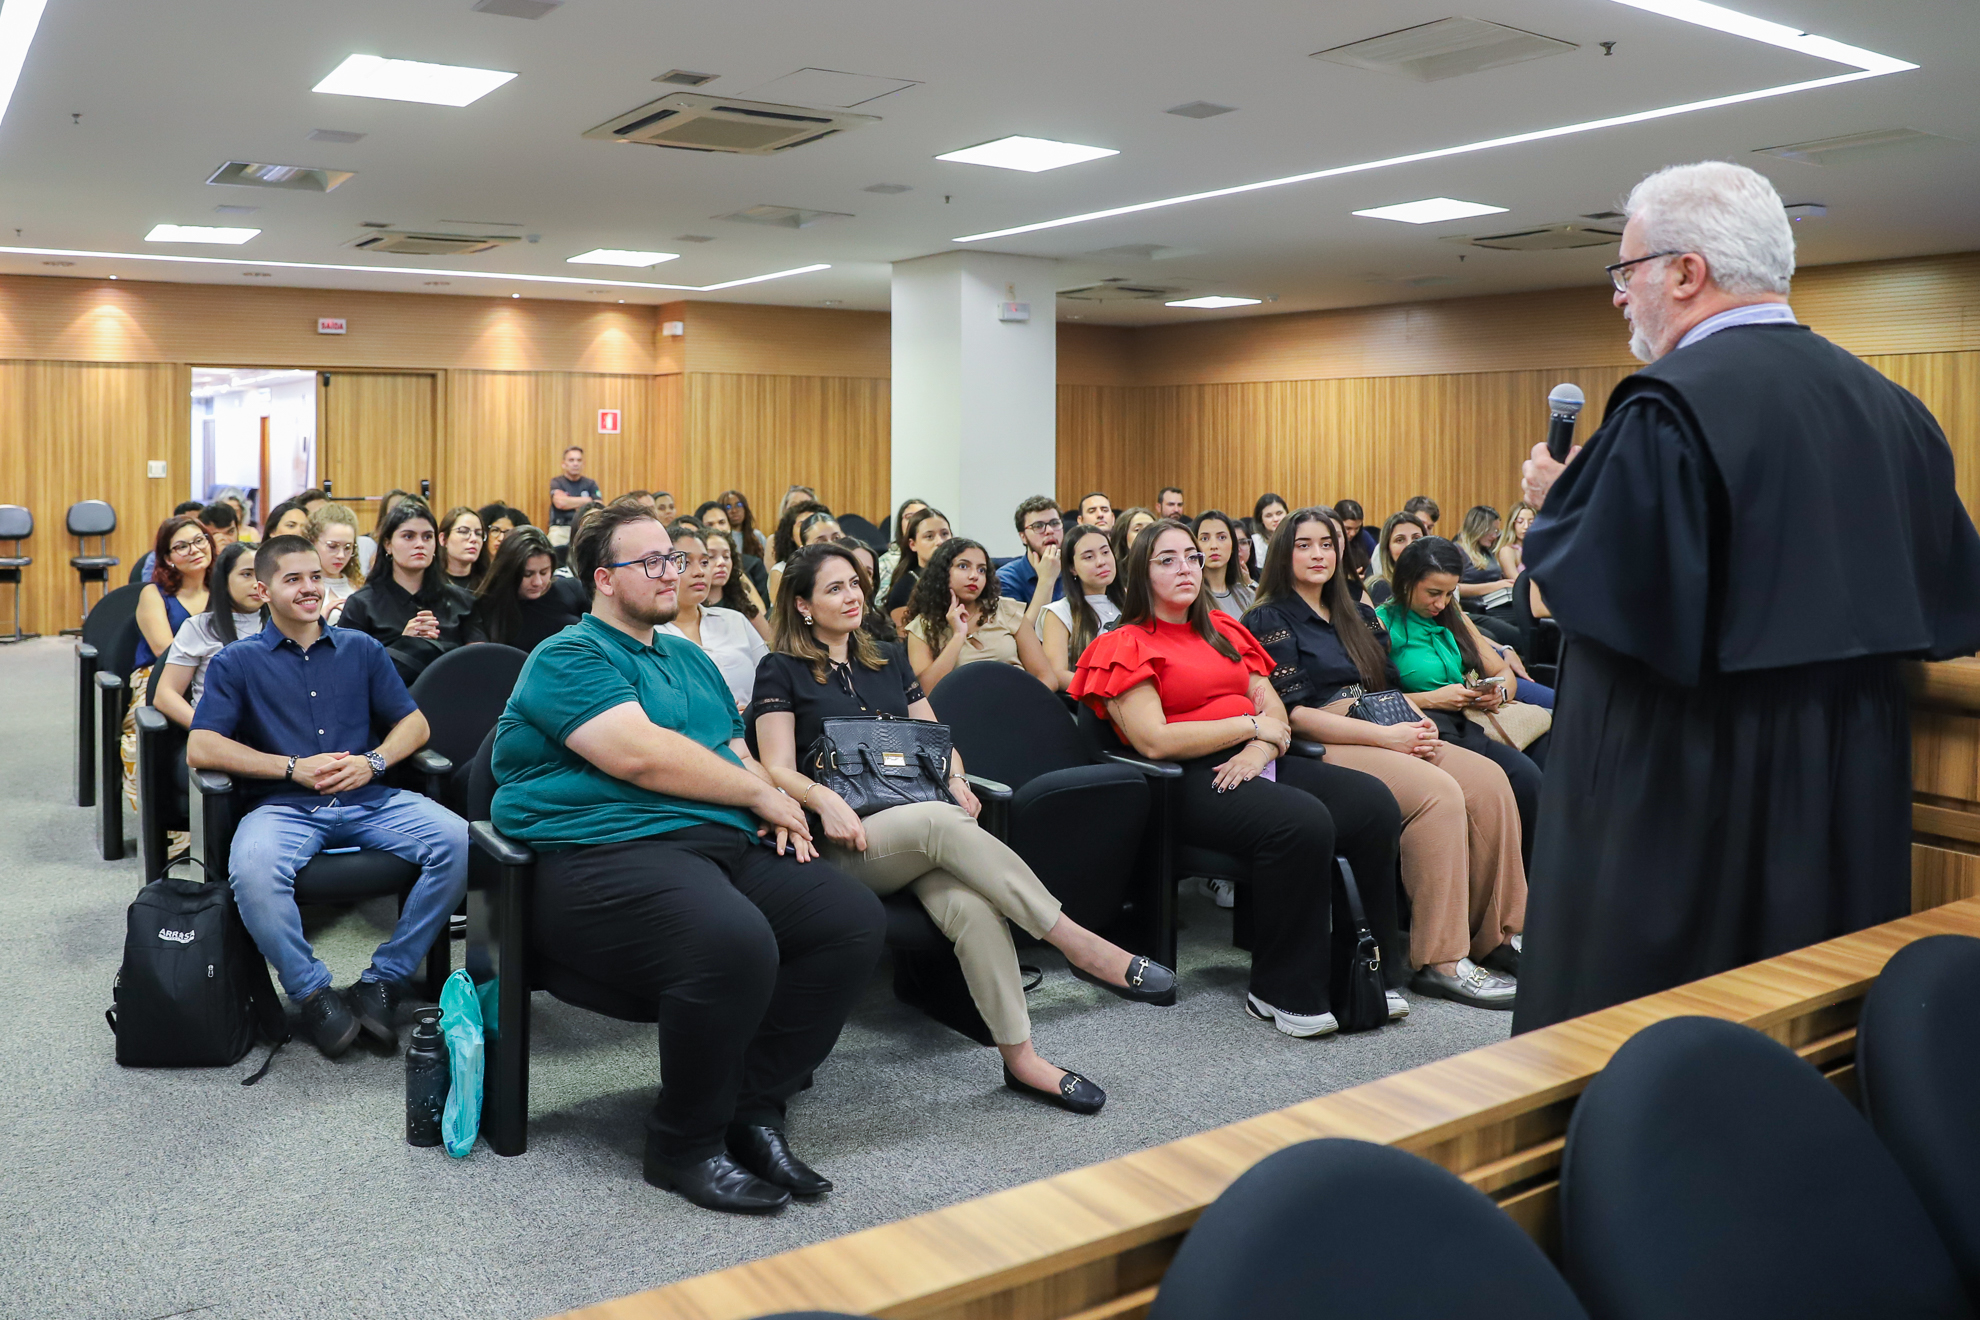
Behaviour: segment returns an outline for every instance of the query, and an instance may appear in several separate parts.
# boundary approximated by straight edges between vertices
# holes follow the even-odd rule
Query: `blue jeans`
[[[294,894],[294,876],[323,848],[358,847],[386,852],[419,865],[421,872],[405,902],[392,936],[377,949],[363,979],[398,984],[408,979],[462,899],[467,884],[467,822],[426,797],[397,789],[382,803],[366,806],[325,805],[312,811],[290,805],[266,804],[250,812],[239,824],[231,846],[229,879],[240,915],[262,954],[273,964],[287,996],[298,1003],[331,983],[331,974],[306,940]]]

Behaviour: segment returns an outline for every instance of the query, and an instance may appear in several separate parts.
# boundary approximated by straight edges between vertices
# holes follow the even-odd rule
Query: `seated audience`
[[[482,506],[477,512],[485,531],[488,553],[492,556],[499,552],[503,539],[520,524],[511,518],[508,506],[502,501],[497,500]]]
[[[541,529],[525,526],[512,531],[505,539],[474,602],[472,619],[480,639],[529,652],[581,619],[590,604],[576,578],[556,576],[554,549]]]
[[[1374,531],[1365,527],[1365,514],[1362,504],[1352,499],[1344,499],[1334,504],[1334,512],[1343,525],[1346,532],[1349,546],[1358,549],[1363,565],[1373,562],[1377,539]]]
[[[254,548],[237,542],[220,551],[210,577],[225,590],[225,598],[210,592],[208,610],[187,619],[179,628],[165,656],[154,703],[157,710],[181,728],[190,728],[193,715],[203,693],[208,663],[221,649],[260,632],[269,619],[263,589],[254,572]]]
[[[382,540],[380,531],[389,516],[401,501],[413,498],[408,492],[394,488],[382,497],[372,533],[360,537],[358,554],[361,573],[368,577],[378,565],[378,547]]]
[[[328,492],[320,488],[311,487],[302,491],[293,497],[293,502],[302,507],[307,515],[313,517],[318,507],[331,501]]]
[[[909,517],[905,551],[897,563],[883,607],[897,628],[905,626],[910,601],[921,572],[921,567],[952,534],[949,520],[938,510],[926,506]]]
[[[663,491],[653,492],[654,512],[666,522],[671,523],[679,517],[675,497],[671,492]]]
[[[306,536],[310,513],[299,500],[290,500],[279,504],[270,510],[267,521],[267,536],[284,535]]]
[[[1367,595],[1371,604],[1379,606],[1391,597],[1395,562],[1409,545],[1426,534],[1418,517],[1406,512],[1399,512],[1390,516],[1383,525],[1366,585]]]
[[[908,550],[909,542],[908,524],[915,515],[928,507],[927,502],[910,496],[898,506],[892,525],[892,540],[879,560],[879,575],[876,579],[876,602],[886,600],[898,564]]]
[[[224,502],[232,508],[236,516],[236,539],[252,544],[260,540],[260,529],[248,515],[248,504],[250,500],[259,502],[259,491],[253,487],[245,493],[235,486],[223,489],[216,497],[216,502]]]
[[[440,525],[440,539],[446,577],[449,582],[472,595],[479,589],[491,566],[494,551],[489,545],[481,518],[476,511],[464,505],[448,510]]]
[[[1417,969],[1413,990],[1482,1007],[1512,1009],[1516,985],[1486,969],[1516,973],[1526,894],[1517,803],[1504,773],[1483,755],[1443,743],[1431,719],[1385,725],[1351,717],[1355,700],[1365,693],[1400,688],[1384,632],[1339,569],[1346,532],[1330,509],[1306,508],[1289,518],[1268,554],[1258,603],[1243,621],[1275,662],[1272,683],[1288,710],[1294,734],[1324,743],[1329,763],[1379,777],[1394,796],[1402,814],[1401,869],[1412,912],[1409,964]]]
[[[1268,492],[1258,497],[1254,505],[1253,520],[1258,526],[1252,536],[1253,565],[1262,566],[1266,556],[1269,542],[1288,510],[1284,497],[1276,493]]]
[[[793,503],[787,498],[785,508],[778,521],[772,540],[771,564],[769,570],[769,596],[774,599],[778,589],[779,578],[784,565],[802,544],[800,524],[810,523],[815,515],[823,515],[828,522],[834,516],[826,506],[808,499]],[[832,535],[838,534],[835,521]]]
[[[1475,506],[1467,511],[1455,542],[1466,562],[1459,589],[1460,604],[1469,614],[1491,618],[1511,618],[1512,579],[1504,574],[1493,554],[1501,533],[1501,521],[1497,510],[1487,506]]]
[[[935,722],[936,716],[898,652],[875,645],[863,629],[865,572],[843,546],[821,544],[794,556],[777,607],[777,649],[760,666],[752,715],[763,763],[779,786],[818,818],[824,857],[883,896],[908,887],[953,943],[972,997],[1003,1057],[1005,1086],[1080,1114],[1098,1112],[1105,1091],[1081,1075],[1052,1065],[1035,1052],[1010,922],[1063,952],[1077,975],[1128,999],[1161,999],[1174,991],[1170,970],[1111,944],[1062,914],[1059,902],[1013,850],[975,824],[981,806],[965,780],[961,753],[952,751],[946,787],[952,801],[900,804],[860,817],[826,784],[813,781],[800,766],[801,756],[821,737],[825,719],[883,715]]]
[[[156,550],[147,550],[133,574],[131,581],[141,583],[150,582],[157,560]],[[174,508],[170,516],[174,518],[199,514],[204,507],[204,502],[197,500],[180,501]]]
[[[1061,549],[1065,563],[1074,580],[1074,589],[1047,607],[1042,622],[1041,645],[1054,676],[1054,687],[1062,692],[1071,684],[1079,657],[1093,639],[1119,619],[1124,595],[1108,534],[1096,524],[1079,523],[1074,526]]]
[[[722,608],[732,610],[744,617],[767,645],[770,640],[769,612],[764,599],[753,579],[736,567],[740,559],[749,558],[761,569],[761,561],[737,554],[735,535],[723,528],[709,527],[704,529],[704,541],[710,553],[710,601]]]
[[[1185,511],[1184,494],[1181,488],[1167,485],[1158,492],[1158,500],[1155,510],[1158,517],[1187,523],[1190,519]]]
[[[1502,575],[1509,580],[1516,580],[1523,568],[1523,544],[1537,511],[1531,504],[1522,501],[1514,505],[1506,521],[1505,530],[1493,551]]]
[[[863,609],[861,627],[876,643],[889,647],[905,655],[901,635],[884,613],[869,603]],[[872,547],[855,537],[843,536],[831,543],[845,548],[853,555],[865,577],[862,584],[862,602],[870,602],[877,569],[877,560]]]
[[[365,633],[382,643],[408,685],[435,659],[462,644],[482,640],[472,616],[474,596],[449,582],[438,555],[436,523],[430,509],[415,498],[400,500],[379,526],[380,550],[364,586],[345,599],[340,626]]]
[[[210,573],[216,550],[206,528],[200,518],[185,516],[170,518],[160,525],[153,550],[155,564],[151,580],[142,587],[135,610],[139,635],[131,673],[126,678],[127,701],[119,738],[124,794],[131,810],[138,809],[136,711],[144,702],[152,667],[166,654],[177,632],[187,619],[208,609]],[[223,503],[217,508],[231,514],[231,507]]]
[[[197,516],[199,523],[206,533],[215,553],[226,544],[242,539],[243,524],[234,504],[224,500],[216,500],[203,507]]]
[[[1020,666],[1050,687],[1054,681],[1036,632],[1020,605],[1003,597],[983,546],[963,538],[950,538],[935,550],[915,588],[905,628],[908,661],[924,692],[932,692],[957,666],[979,662],[997,662]]]
[[[1423,527],[1426,534],[1434,534],[1437,521],[1440,517],[1440,509],[1436,501],[1425,495],[1417,495],[1405,501],[1402,511],[1416,518]]]
[[[1186,524],[1163,519],[1135,540],[1124,569],[1126,600],[1120,625],[1100,635],[1080,657],[1072,690],[1142,756],[1182,763],[1183,776],[1173,789],[1177,835],[1186,842],[1241,857],[1248,866],[1254,945],[1245,1012],[1291,1036],[1313,1038],[1339,1029],[1331,1009],[1335,955],[1352,953],[1352,923],[1330,917],[1334,855],[1345,854],[1355,872],[1371,928],[1386,949],[1397,947],[1394,884],[1400,818],[1395,800],[1377,778],[1318,760],[1281,757],[1292,737],[1286,713],[1269,680],[1275,664],[1238,620],[1210,608],[1202,586],[1203,559]],[[1390,992],[1390,1017],[1406,1014],[1407,1002]]]
[[[1436,723],[1442,740],[1475,751],[1493,760],[1507,775],[1520,806],[1523,848],[1529,857],[1535,832],[1541,774],[1550,735],[1544,735],[1523,751],[1492,739],[1481,726],[1465,718],[1465,711],[1493,712],[1506,702],[1516,675],[1500,654],[1483,640],[1455,601],[1464,557],[1450,541],[1427,536],[1411,544],[1398,559],[1392,582],[1394,596],[1375,611],[1388,636],[1391,655],[1408,699]],[[1471,675],[1506,681],[1473,687],[1466,680]]]
[[[739,711],[748,709],[759,661],[768,653],[768,645],[742,614],[709,603],[712,583],[712,555],[701,529],[691,523],[677,522],[667,529],[675,551],[686,556],[677,587],[677,611],[673,620],[660,626],[662,631],[694,642],[713,659],[729,687]]]
[[[1118,512],[1111,532],[1112,546],[1117,565],[1125,565],[1131,547],[1141,530],[1156,521],[1156,514],[1151,510],[1138,505]]]
[[[466,893],[467,823],[423,796],[379,783],[388,768],[426,744],[429,728],[381,646],[365,635],[321,625],[322,571],[313,546],[301,537],[273,537],[255,550],[255,573],[265,589],[271,619],[263,630],[211,658],[187,743],[187,759],[192,768],[227,772],[255,805],[240,821],[231,844],[229,879],[242,921],[300,1012],[302,1031],[327,1057],[337,1057],[363,1032],[383,1048],[397,1050],[396,1012],[404,984],[436,939],[447,939],[447,919]],[[388,852],[421,868],[393,930],[354,985],[339,993],[306,937],[292,887],[297,873],[319,850],[356,846]],[[373,729],[390,729],[375,745]]]
[[[657,501],[653,492],[642,489],[637,489],[618,496],[613,502],[635,504],[657,514]]]
[[[729,548],[732,569],[755,595],[759,615],[763,622],[758,631],[767,631],[769,611],[769,583],[767,567],[760,557],[750,552],[740,534],[734,531],[727,511],[720,503],[711,501],[697,508],[695,520],[707,531],[722,533]]]
[[[1046,605],[1063,597],[1061,545],[1064,538],[1064,521],[1055,500],[1039,494],[1022,501],[1015,512],[1014,521],[1024,552],[996,570],[1002,596],[1020,605],[1028,622],[1035,628]]]
[[[678,555],[659,520],[642,509],[605,508],[575,532],[570,555],[592,596],[592,613],[534,651],[498,724],[493,756],[495,827],[540,852],[531,931],[539,954],[657,1010],[662,1089],[646,1125],[645,1178],[706,1208],[762,1214],[832,1186],[793,1155],[783,1132],[786,1105],[825,1060],[880,955],[886,919],[872,893],[817,857],[804,813],[748,754],[742,717],[716,665],[694,644],[657,630],[678,607]]]
[[[1240,533],[1234,520],[1218,510],[1207,510],[1192,522],[1192,532],[1204,557],[1203,584],[1212,608],[1221,610],[1232,618],[1241,618],[1254,602],[1255,591],[1250,578],[1238,558]]]
[[[1078,518],[1079,523],[1096,527],[1103,531],[1111,531],[1115,518],[1109,497],[1103,492],[1095,491],[1086,495],[1080,502]]]
[[[794,484],[787,488],[780,505],[779,520],[793,508],[803,504],[819,503],[816,489],[809,486]]]
[[[326,502],[319,505],[311,516],[305,536],[317,550],[324,575],[323,621],[330,626],[339,626],[344,603],[350,595],[364,584],[357,563],[359,540],[356,515],[342,505]]]
[[[746,496],[739,490],[732,489],[720,493],[718,499],[727,516],[731,530],[740,538],[739,550],[761,558],[768,550],[768,540],[757,526]]]

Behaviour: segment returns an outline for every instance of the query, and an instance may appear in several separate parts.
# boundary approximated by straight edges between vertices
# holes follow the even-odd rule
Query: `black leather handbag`
[[[1344,970],[1344,986],[1334,995],[1334,1012],[1342,1032],[1356,1032],[1374,1029],[1388,1023],[1389,1017],[1380,945],[1370,928],[1350,865],[1342,858],[1338,863],[1344,892],[1355,933],[1355,948]]]
[[[1354,701],[1348,712],[1351,717],[1386,726],[1418,722],[1422,718],[1403,693],[1393,689],[1374,692],[1365,692]]]
[[[955,802],[946,787],[951,762],[952,736],[948,725],[884,715],[824,719],[821,733],[804,755],[803,768],[811,779],[833,790],[858,816],[865,817],[894,806],[928,801]]]

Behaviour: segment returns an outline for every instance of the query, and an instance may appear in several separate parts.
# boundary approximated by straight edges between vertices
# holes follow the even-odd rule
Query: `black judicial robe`
[[[1730,327],[1673,353],[1617,386],[1600,429],[1555,485],[1526,542],[1525,563],[1568,638],[1534,850],[1515,1032],[1533,1029],[1904,915],[1910,909],[1910,739],[1901,657],[1946,658],[1980,651],[1980,537],[1955,493],[1952,454],[1935,420],[1915,397],[1803,326],[1780,324]]]

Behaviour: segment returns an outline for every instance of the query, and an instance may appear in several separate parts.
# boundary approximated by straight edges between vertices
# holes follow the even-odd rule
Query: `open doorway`
[[[231,491],[242,495],[253,523],[264,526],[266,510],[317,483],[317,439],[316,372],[306,370],[195,367],[192,371],[191,497],[206,502]]]

